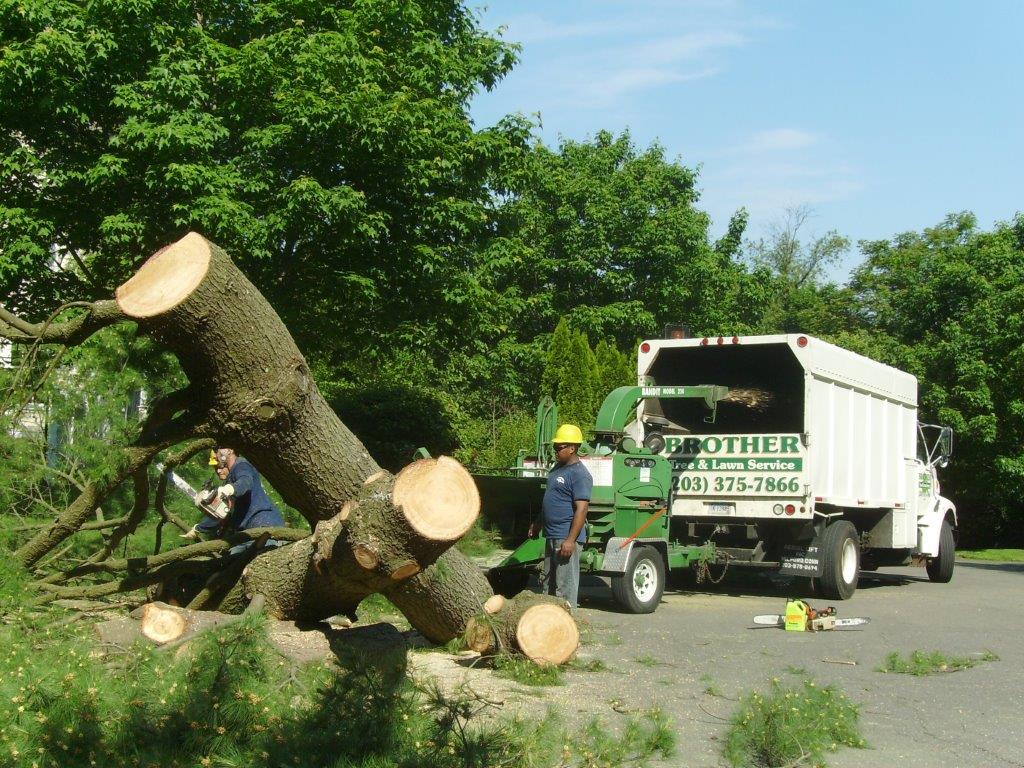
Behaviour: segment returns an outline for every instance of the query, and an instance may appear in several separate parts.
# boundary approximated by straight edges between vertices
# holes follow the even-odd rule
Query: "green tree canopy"
[[[716,246],[709,241],[707,215],[697,209],[697,172],[667,159],[660,144],[638,151],[628,133],[618,136],[600,131],[592,141],[565,141],[557,151],[538,145],[512,180],[504,203],[497,214],[496,235],[486,254],[492,283],[504,298],[504,310],[509,330],[525,341],[550,331],[562,316],[594,338],[614,339],[622,347],[659,330],[666,321],[684,321],[701,330],[735,330],[747,273],[734,257],[746,215],[741,212],[733,221],[728,235]]]
[[[1024,480],[1024,279],[1024,216],[986,232],[979,230],[973,214],[950,215],[943,224],[923,232],[902,234],[892,240],[861,244],[868,258],[852,278],[866,332],[838,336],[838,341],[916,374],[920,380],[921,418],[952,425],[959,435],[953,462],[945,473],[949,493],[957,500],[967,534],[976,541],[1021,541],[1020,493]]]
[[[478,89],[492,87],[514,64],[514,47],[481,30],[473,13],[456,0],[366,1],[259,0],[252,2],[122,0],[0,2],[0,143],[0,292],[17,308],[35,315],[66,299],[103,296],[133,271],[141,257],[194,228],[228,249],[276,307],[306,349],[339,359],[388,341],[440,348],[471,326],[484,295],[473,279],[474,240],[485,226],[491,177],[504,156],[526,141],[530,128],[524,120],[509,120],[492,129],[474,130],[467,102]]]

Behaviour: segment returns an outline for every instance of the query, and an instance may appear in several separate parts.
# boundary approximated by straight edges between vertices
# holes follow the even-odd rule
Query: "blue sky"
[[[1024,210],[1020,192],[1024,168],[1024,33],[1024,3],[1003,1],[863,0],[856,2],[750,2],[743,0],[680,0],[557,2],[494,0],[479,9],[485,29],[505,27],[504,38],[523,44],[520,64],[493,92],[479,95],[471,107],[475,121],[487,126],[506,113],[540,114],[542,139],[555,146],[562,139],[585,139],[601,129],[630,130],[640,147],[658,139],[670,157],[701,171],[702,207],[712,216],[714,234],[722,233],[732,212],[743,205],[751,214],[748,235],[757,237],[792,206],[807,205],[815,212],[805,228],[810,235],[834,229],[854,240],[877,239],[938,224],[949,212],[972,210],[984,228]],[[856,248],[833,275],[840,280],[861,258]]]

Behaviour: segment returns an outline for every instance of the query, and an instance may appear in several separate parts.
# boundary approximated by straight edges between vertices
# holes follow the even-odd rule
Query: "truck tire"
[[[838,520],[826,526],[820,545],[822,566],[822,575],[815,586],[821,595],[826,599],[841,600],[849,599],[855,592],[859,578],[860,550],[856,528],[848,520]]]
[[[948,519],[944,519],[941,525],[938,556],[927,560],[926,569],[930,581],[938,583],[947,583],[952,579],[955,561],[955,543],[952,528]]]
[[[666,565],[662,554],[653,546],[638,546],[632,551],[624,574],[612,576],[611,583],[614,600],[621,608],[630,613],[639,614],[652,613],[660,602],[666,584]]]

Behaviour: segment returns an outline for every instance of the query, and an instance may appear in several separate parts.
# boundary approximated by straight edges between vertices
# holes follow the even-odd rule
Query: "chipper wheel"
[[[666,565],[663,556],[656,548],[649,546],[638,546],[632,551],[624,573],[611,578],[612,593],[616,603],[627,612],[637,614],[652,613],[659,603],[665,588],[666,576]]]
[[[860,565],[860,550],[857,531],[850,521],[841,520],[830,523],[826,528],[819,547],[821,553],[822,575],[814,584],[816,590],[824,599],[843,600],[851,598],[858,584]]]

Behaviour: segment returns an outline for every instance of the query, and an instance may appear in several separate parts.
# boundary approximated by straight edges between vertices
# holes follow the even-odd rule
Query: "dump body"
[[[948,501],[939,502],[934,468],[918,457],[917,382],[914,376],[805,334],[645,341],[637,358],[640,381],[676,386],[710,382],[752,394],[747,402],[720,402],[716,422],[709,426],[691,403],[647,400],[638,408],[637,434],[650,415],[666,420],[664,454],[672,462],[675,472],[671,509],[674,518],[700,523],[743,522],[761,526],[758,537],[776,545],[814,538],[814,526],[797,526],[825,516],[844,516],[854,520],[866,546],[936,555],[937,537],[929,535],[930,515],[953,508]]]

